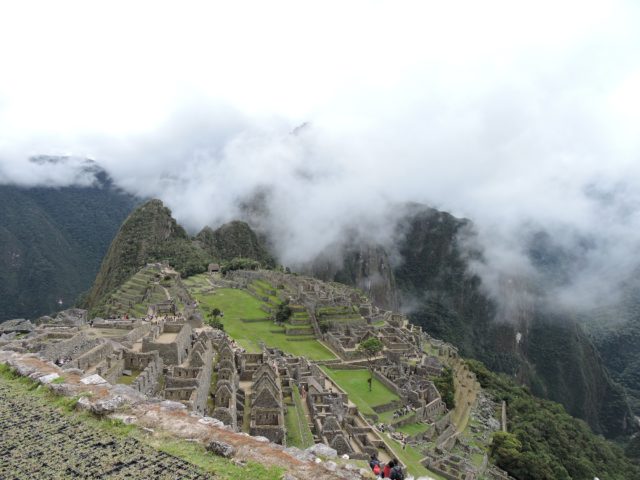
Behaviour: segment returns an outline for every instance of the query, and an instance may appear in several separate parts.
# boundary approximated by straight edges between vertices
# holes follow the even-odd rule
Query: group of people
[[[393,419],[395,419],[399,418],[408,414],[412,411],[412,407],[410,406],[404,406],[404,407],[398,410],[394,411],[393,415]]]
[[[372,454],[369,464],[374,474],[380,478],[387,478],[393,480],[404,480],[405,476],[402,467],[397,459],[393,459],[385,464],[379,461],[376,454]]]

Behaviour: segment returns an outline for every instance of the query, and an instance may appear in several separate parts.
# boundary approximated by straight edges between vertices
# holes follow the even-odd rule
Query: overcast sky
[[[571,250],[587,236],[591,241],[572,283],[557,295],[570,302],[581,301],[629,274],[640,244],[640,3],[611,1],[512,1],[188,2],[68,2],[50,2],[5,2],[0,8],[0,183],[61,185],[81,181],[71,168],[34,166],[26,158],[36,154],[61,154],[94,158],[128,191],[165,200],[181,223],[194,231],[206,224],[216,225],[237,215],[237,204],[260,191],[269,191],[270,225],[284,261],[295,263],[311,257],[337,239],[345,227],[360,225],[369,237],[383,241],[393,234],[383,223],[390,204],[419,201],[475,220],[492,269],[518,275],[532,270],[521,251],[530,231],[547,229],[558,245]]]

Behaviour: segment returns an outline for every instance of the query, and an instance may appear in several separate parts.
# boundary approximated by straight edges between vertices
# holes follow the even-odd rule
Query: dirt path
[[[165,294],[165,296],[167,300],[171,300],[171,296],[169,290],[165,287],[161,285],[160,286],[163,290]]]

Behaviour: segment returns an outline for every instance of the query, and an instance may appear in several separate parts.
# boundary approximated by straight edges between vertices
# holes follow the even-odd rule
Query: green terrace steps
[[[360,315],[358,308],[355,306],[328,306],[326,307],[321,307],[317,308],[316,315],[318,322],[321,323],[327,322],[328,323],[366,323],[366,319]]]
[[[285,331],[286,335],[292,335],[296,336],[301,335],[313,335],[313,330],[311,327],[307,327],[291,326],[285,325]]]

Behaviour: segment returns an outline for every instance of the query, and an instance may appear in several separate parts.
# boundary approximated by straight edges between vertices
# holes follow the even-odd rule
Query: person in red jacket
[[[381,478],[390,478],[390,474],[392,469],[395,465],[395,460],[392,460],[386,464],[383,469],[383,477]]]

